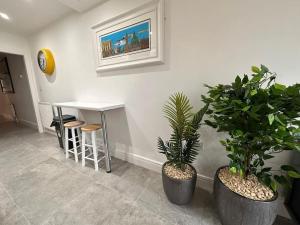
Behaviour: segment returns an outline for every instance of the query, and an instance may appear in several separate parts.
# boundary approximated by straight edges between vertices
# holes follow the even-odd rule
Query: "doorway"
[[[14,123],[25,125],[37,129],[37,120],[34,108],[33,100],[30,88],[28,76],[26,67],[24,57],[23,55],[12,54],[8,53],[0,52],[0,126],[5,123],[9,123],[16,122]]]

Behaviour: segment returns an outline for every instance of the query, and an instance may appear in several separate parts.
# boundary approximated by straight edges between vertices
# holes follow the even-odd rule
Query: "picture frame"
[[[0,60],[0,84],[1,92],[4,93],[15,93],[13,84],[9,68],[8,63],[8,61],[6,57],[5,57],[1,59]]]
[[[164,55],[164,4],[164,0],[153,0],[132,10],[92,26],[94,45],[94,50],[97,72],[141,65],[146,64],[158,64],[163,63]]]

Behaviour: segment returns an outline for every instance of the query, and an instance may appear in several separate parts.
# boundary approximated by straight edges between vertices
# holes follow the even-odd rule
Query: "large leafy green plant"
[[[198,153],[199,141],[200,134],[198,132],[199,127],[203,117],[208,107],[207,105],[196,113],[194,115],[192,112],[192,107],[190,103],[188,98],[182,93],[176,93],[171,96],[168,102],[163,109],[165,116],[168,120],[173,131],[170,140],[164,142],[159,136],[158,141],[158,147],[161,153],[165,155],[169,163],[178,168],[184,170],[186,165],[192,163],[195,159]]]
[[[299,126],[300,108],[300,84],[295,84],[290,86],[286,86],[275,82],[276,74],[269,71],[267,67],[261,65],[261,67],[252,67],[252,77],[245,75],[243,77],[237,76],[232,84],[228,85],[224,85],[220,84],[214,87],[206,85],[209,89],[208,96],[202,96],[202,100],[211,106],[208,112],[210,118],[205,122],[219,131],[229,133],[229,138],[220,142],[226,147],[230,161],[230,171],[234,173],[238,173],[245,178],[250,174],[254,174],[265,184],[276,191],[278,183],[286,185],[290,183],[288,177],[300,177],[299,173],[292,167],[287,165],[281,166],[281,173],[273,176],[272,167],[265,167],[265,160],[273,158],[275,154],[285,150],[293,150],[300,151],[300,146],[296,139],[296,134],[300,132]]]

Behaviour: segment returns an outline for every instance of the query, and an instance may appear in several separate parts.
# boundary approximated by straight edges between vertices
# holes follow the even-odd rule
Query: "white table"
[[[77,101],[73,102],[54,103],[51,105],[57,108],[57,110],[60,122],[60,128],[63,140],[64,140],[64,131],[62,113],[62,108],[72,108],[84,110],[88,110],[100,112],[101,121],[103,134],[104,144],[105,157],[106,165],[106,170],[108,173],[111,172],[111,166],[109,148],[107,134],[107,128],[105,116],[105,112],[111,110],[117,109],[125,107],[126,106],[122,103],[108,102],[96,102],[92,103],[86,102],[78,102]]]

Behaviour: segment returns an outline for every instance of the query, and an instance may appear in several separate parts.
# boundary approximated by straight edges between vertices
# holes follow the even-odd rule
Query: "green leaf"
[[[275,175],[274,178],[278,183],[289,188],[291,187],[291,185],[289,181],[286,177],[282,176]]]
[[[267,104],[268,108],[273,109],[274,109],[274,107],[268,103]]]
[[[226,156],[232,160],[236,159],[234,157],[234,156],[235,155],[229,154]]]
[[[263,183],[267,186],[270,186],[271,184],[271,180],[270,176],[266,175],[264,175],[261,179]]]
[[[242,111],[244,112],[248,111],[251,107],[252,106],[247,106],[243,108]]]
[[[243,131],[239,130],[236,130],[232,132],[234,135],[235,136],[242,136],[243,135]]]
[[[251,91],[250,94],[252,96],[256,95],[257,94],[257,90],[255,89]]]
[[[269,70],[266,66],[262,65],[261,66],[261,70],[264,74],[265,73],[269,72]]]
[[[228,145],[226,144],[228,143],[224,140],[220,140],[220,143],[224,146]]]
[[[209,120],[205,120],[204,122],[209,126],[214,127],[212,128],[217,128],[218,127],[217,123],[213,122]]]
[[[274,158],[274,156],[265,154],[264,156],[263,154],[263,159],[265,160],[269,159]]]
[[[281,84],[275,83],[274,85],[275,89],[280,90],[282,91],[286,89],[286,86]]]
[[[258,67],[254,66],[251,67],[252,72],[257,74],[260,73],[260,69]]]
[[[257,116],[259,115],[250,111],[247,111],[247,114],[252,118],[258,121],[260,120],[259,116]]]
[[[241,177],[245,176],[244,175],[244,172],[241,168],[239,171],[240,178]]]
[[[237,168],[235,167],[230,167],[229,171],[234,174],[238,173],[237,172]]]
[[[297,170],[293,167],[289,165],[282,165],[281,168],[282,170],[287,171],[295,171]]]
[[[287,87],[286,91],[288,95],[295,96],[297,96],[298,95],[299,97],[299,89],[293,86],[288,86],[290,87]]]
[[[300,144],[295,144],[294,148],[295,146],[295,150],[300,151]]]
[[[274,114],[268,114],[268,116],[269,124],[272,125],[274,121],[275,117],[274,118]]]
[[[238,76],[236,76],[235,81],[235,83],[239,86],[241,83],[241,78]]]
[[[262,169],[261,172],[263,173],[270,172],[272,168],[270,167],[266,167]]]
[[[247,74],[246,76],[245,74],[242,80],[242,83],[245,84],[249,81]]]
[[[285,126],[285,124],[281,121],[277,115],[275,115],[275,120],[281,124],[281,125]]]
[[[263,76],[259,74],[256,75],[255,74],[251,80],[251,82],[255,83],[259,82],[262,78]]]
[[[273,191],[277,191],[277,184],[273,179],[271,182],[271,187]]]
[[[230,151],[234,153],[235,151],[234,145],[233,147],[231,144],[230,149]]]
[[[253,166],[256,167],[259,165],[259,159],[255,159],[253,163]]]
[[[300,174],[298,172],[294,171],[288,171],[288,176],[292,177],[293,178],[300,178]]]

